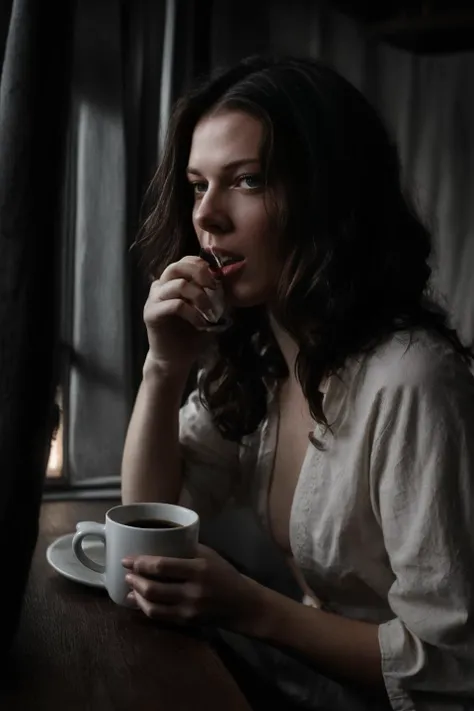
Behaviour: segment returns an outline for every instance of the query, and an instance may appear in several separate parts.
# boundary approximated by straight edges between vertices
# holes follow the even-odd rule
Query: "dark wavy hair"
[[[341,371],[349,357],[368,352],[396,331],[422,328],[444,336],[467,362],[473,355],[448,325],[446,314],[429,295],[431,237],[402,189],[398,149],[376,111],[357,89],[332,69],[315,59],[251,57],[200,85],[178,101],[170,122],[163,158],[144,201],[145,217],[137,242],[143,246],[152,277],[157,278],[168,264],[188,254],[197,254],[199,246],[191,220],[193,194],[185,175],[194,128],[203,115],[218,109],[240,109],[258,118],[263,124],[262,162],[267,185],[282,184],[286,195],[285,206],[279,206],[280,240],[284,250],[284,267],[277,287],[276,318],[300,346],[295,370],[314,419],[327,426],[319,388],[323,378]],[[216,338],[215,350],[199,382],[201,396],[223,436],[236,441],[257,428],[266,415],[268,388],[289,376],[287,366],[273,336],[263,306],[237,310],[233,327]]]

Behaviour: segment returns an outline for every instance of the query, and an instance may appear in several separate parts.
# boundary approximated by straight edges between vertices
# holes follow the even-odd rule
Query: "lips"
[[[231,262],[221,267],[220,271],[221,277],[229,277],[239,273],[245,264],[245,260],[239,259],[241,260]]]
[[[201,249],[199,256],[207,262],[213,271],[223,271],[225,267],[230,267],[230,265],[237,264],[244,261],[245,258],[241,255],[225,250],[219,250],[210,248],[208,249]]]

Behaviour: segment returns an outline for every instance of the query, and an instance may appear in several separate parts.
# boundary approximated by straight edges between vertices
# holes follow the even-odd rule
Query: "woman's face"
[[[237,307],[247,307],[268,303],[274,295],[280,271],[278,260],[278,238],[274,227],[273,202],[268,188],[264,187],[260,158],[263,130],[261,122],[243,111],[229,110],[204,117],[197,125],[194,131],[188,164],[187,176],[194,189],[193,223],[201,248],[212,249],[218,256],[231,260],[223,270],[224,289],[231,304]]]

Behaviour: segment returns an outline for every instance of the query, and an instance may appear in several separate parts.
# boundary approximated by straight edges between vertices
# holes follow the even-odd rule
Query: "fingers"
[[[166,316],[178,316],[187,321],[198,330],[206,330],[210,322],[214,322],[216,319],[212,303],[204,289],[216,289],[218,284],[205,261],[197,257],[186,257],[178,262],[171,264],[163,273],[161,278],[152,283],[148,299],[144,309],[144,320],[147,326],[152,328],[162,318]]]
[[[147,302],[144,311],[144,321],[147,326],[155,323],[164,317],[173,316],[177,316],[187,321],[198,330],[202,330],[208,326],[208,323],[204,317],[194,306],[181,299],[177,298],[164,301],[154,302]]]
[[[135,575],[140,575],[151,578],[156,578],[180,581],[192,580],[201,574],[206,562],[199,558],[175,558],[143,555],[133,558],[133,568],[128,564],[125,566],[131,569]]]
[[[150,295],[153,300],[164,301],[174,299],[182,299],[190,303],[204,313],[210,312],[210,316],[212,319],[212,303],[208,296],[202,287],[190,281],[187,281],[184,276],[167,282],[163,284],[155,283],[157,285],[151,289]]]
[[[184,603],[176,605],[164,604],[152,602],[143,597],[138,591],[132,591],[128,596],[127,600],[130,604],[138,609],[141,609],[144,614],[151,619],[183,626],[193,622],[197,616],[197,614],[193,607]]]
[[[128,573],[125,579],[132,589],[127,598],[130,605],[140,608],[149,618],[183,624],[190,622],[200,615],[204,595],[202,586],[199,581],[194,579],[194,572],[193,568],[189,574],[185,571],[180,571],[172,566],[164,566],[159,563],[163,560],[169,561],[174,559],[162,559],[144,556],[138,561],[136,560],[132,569],[141,568],[142,574]],[[143,571],[149,574],[160,575],[161,581],[148,577],[143,577]],[[168,580],[174,580],[174,582],[163,582],[164,579]],[[166,569],[166,577],[161,573]]]
[[[129,574],[126,577],[127,583],[132,587],[134,592],[139,594],[148,601],[160,604],[177,604],[182,602],[187,599],[187,591],[185,587],[186,583],[167,583],[155,581],[140,576]]]
[[[164,271],[158,281],[162,285],[177,278],[183,278],[189,281],[193,281],[200,286],[204,288],[216,288],[217,282],[212,273],[207,263],[201,258],[193,256],[188,256],[168,266]]]

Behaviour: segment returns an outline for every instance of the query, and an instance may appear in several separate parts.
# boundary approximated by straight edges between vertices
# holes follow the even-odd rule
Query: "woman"
[[[184,623],[206,620],[255,640],[254,649],[286,649],[294,671],[285,679],[283,655],[275,661],[278,687],[306,708],[474,709],[474,632],[473,625],[474,539],[474,382],[469,370],[471,355],[428,294],[430,236],[402,193],[397,151],[376,113],[356,89],[330,69],[313,60],[251,58],[195,90],[179,102],[171,122],[165,153],[149,194],[151,204],[141,239],[148,252],[153,280],[144,313],[150,346],[123,456],[123,501],[181,501],[205,516],[214,514],[231,498],[251,504],[295,570],[312,605],[296,602],[243,576],[215,552],[202,546],[196,560],[182,561],[144,557],[128,561],[131,602],[154,619]],[[223,290],[233,324],[215,335],[207,332],[219,290]],[[188,376],[196,361],[201,365],[198,390],[180,407]],[[217,271],[209,266],[213,254],[225,267]]]

